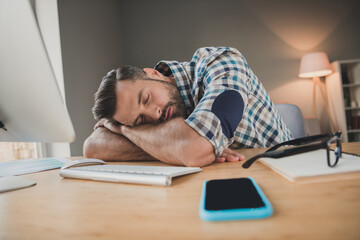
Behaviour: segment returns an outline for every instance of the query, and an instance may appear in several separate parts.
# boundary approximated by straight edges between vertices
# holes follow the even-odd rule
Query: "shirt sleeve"
[[[242,119],[244,110],[248,101],[249,83],[245,74],[240,71],[229,71],[228,67],[222,68],[223,72],[215,76],[211,71],[220,72],[215,68],[219,68],[217,60],[210,64],[209,73],[204,73],[204,79],[206,79],[212,75],[211,81],[204,85],[204,94],[199,103],[189,117],[185,120],[187,124],[212,143],[215,151],[216,157],[219,157],[225,149],[232,145],[234,134]]]

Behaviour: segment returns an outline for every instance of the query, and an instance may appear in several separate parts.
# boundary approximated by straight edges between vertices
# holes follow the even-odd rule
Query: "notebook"
[[[360,157],[352,154],[343,153],[337,165],[332,168],[327,165],[327,157],[325,148],[292,156],[275,159],[271,158],[261,158],[260,162],[269,167],[290,181],[301,183],[310,183],[343,179],[360,178]],[[330,157],[334,157],[334,155],[330,153]]]

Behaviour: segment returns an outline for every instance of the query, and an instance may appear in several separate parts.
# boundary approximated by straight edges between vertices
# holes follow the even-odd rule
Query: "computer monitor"
[[[65,104],[59,89],[54,71],[39,25],[34,8],[34,1],[28,0],[0,0],[0,119],[7,131],[0,129],[0,141],[7,142],[72,142],[76,136]]]

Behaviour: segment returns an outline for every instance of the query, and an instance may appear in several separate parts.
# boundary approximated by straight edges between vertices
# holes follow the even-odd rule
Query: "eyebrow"
[[[138,94],[138,104],[140,105],[143,92],[143,89],[141,89]],[[140,114],[134,121],[132,125],[135,126],[136,126],[136,124],[138,120],[141,116]]]

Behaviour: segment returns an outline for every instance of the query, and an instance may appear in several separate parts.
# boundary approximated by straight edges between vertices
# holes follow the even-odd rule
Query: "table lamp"
[[[331,67],[329,61],[327,54],[324,52],[315,52],[302,56],[300,66],[299,77],[304,78],[313,78],[313,100],[312,113],[312,117],[316,117],[316,90],[317,86],[319,87],[322,95],[326,110],[330,120],[331,128],[333,128],[334,124],[330,113],[327,99],[327,95],[325,90],[320,84],[320,77],[326,76],[332,73]]]

